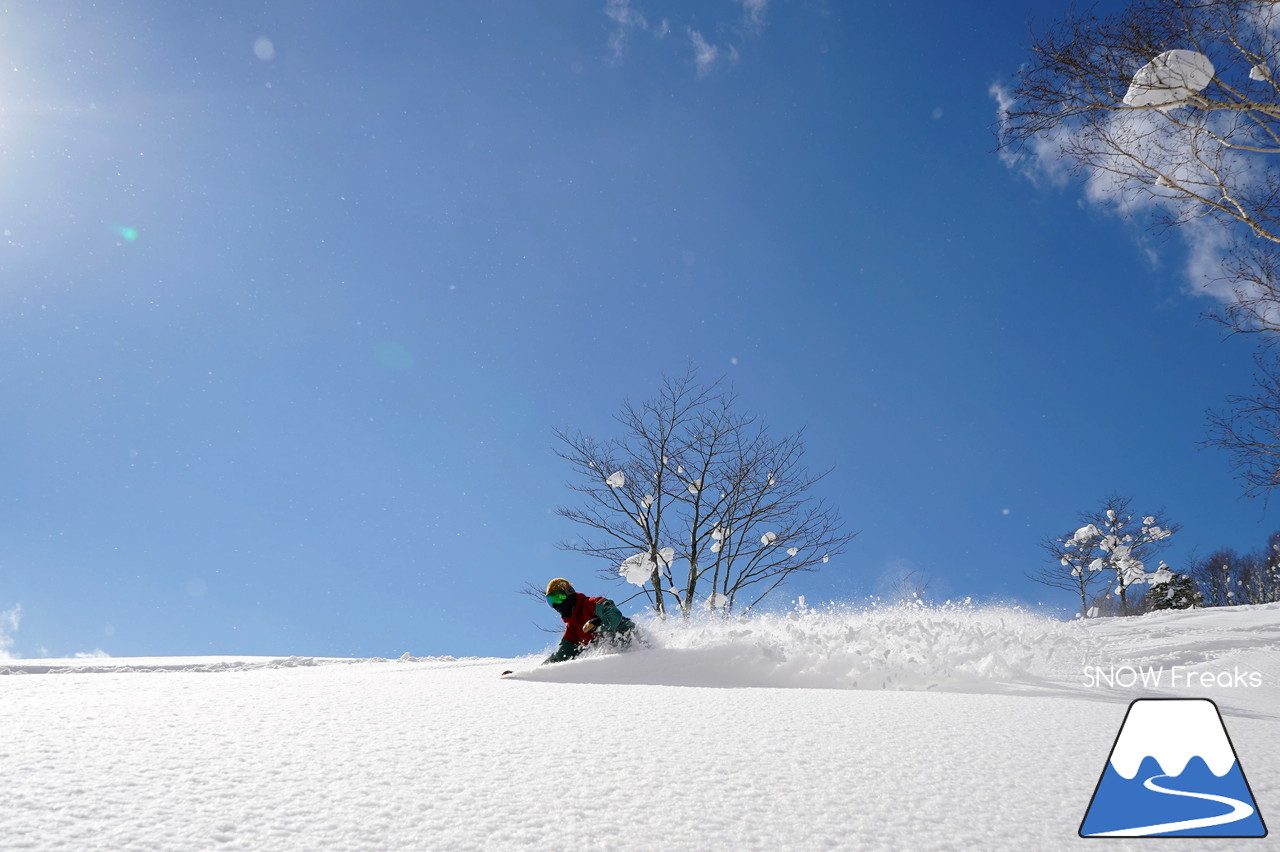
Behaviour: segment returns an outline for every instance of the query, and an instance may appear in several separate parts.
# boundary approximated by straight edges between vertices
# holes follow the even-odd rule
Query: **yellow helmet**
[[[561,593],[567,595],[573,595],[575,591],[569,581],[563,578],[555,578],[548,583],[545,594],[550,595],[554,593]]]

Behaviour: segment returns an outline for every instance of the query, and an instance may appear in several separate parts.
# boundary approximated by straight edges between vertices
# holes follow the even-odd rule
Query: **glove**
[[[601,624],[601,618],[595,617],[584,623],[583,630],[585,633],[592,634],[600,628]]]

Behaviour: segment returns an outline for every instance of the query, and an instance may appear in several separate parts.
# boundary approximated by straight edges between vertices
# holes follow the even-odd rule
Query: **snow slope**
[[[811,611],[684,630],[649,627],[650,649],[540,668],[537,657],[519,659],[326,660],[309,658],[0,660],[0,836],[4,849],[912,849],[1053,849],[1071,846],[1130,699],[1155,695],[1210,697],[1217,701],[1264,819],[1280,820],[1280,604],[1067,625],[1015,610],[957,607]],[[1211,676],[1238,668],[1258,673],[1258,686],[1187,685],[1152,689],[1088,683],[1084,667],[1162,667]],[[1263,841],[1200,840],[1196,849],[1234,848]]]

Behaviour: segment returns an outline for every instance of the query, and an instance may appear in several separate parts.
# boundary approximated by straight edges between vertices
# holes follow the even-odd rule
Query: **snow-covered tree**
[[[1147,572],[1145,563],[1180,527],[1163,520],[1163,512],[1137,517],[1128,510],[1132,498],[1110,495],[1102,500],[1098,510],[1079,515],[1080,527],[1072,534],[1043,540],[1040,545],[1053,559],[1054,563],[1027,577],[1044,585],[1071,590],[1079,599],[1083,616],[1088,617],[1095,607],[1101,611],[1112,594],[1119,597],[1121,614],[1130,615],[1128,589],[1135,584],[1151,582],[1152,576]],[[1109,590],[1101,596],[1094,593],[1094,588],[1105,583]]]
[[[1134,0],[1118,13],[1072,12],[1033,33],[1028,59],[1010,90],[998,86],[1000,151],[1007,162],[1036,175],[1060,178],[1070,171],[1082,180],[1089,198],[1114,207],[1120,213],[1184,235],[1198,270],[1223,306],[1217,317],[1232,331],[1274,342],[1280,330],[1280,3],[1263,0]],[[1266,494],[1280,483],[1280,360],[1264,348],[1256,393],[1232,398],[1226,411],[1211,415],[1209,445],[1226,449],[1249,495]]]
[[[1081,617],[1089,617],[1090,603],[1097,588],[1105,579],[1106,566],[1100,546],[1103,535],[1094,523],[1088,523],[1072,533],[1056,538],[1046,538],[1039,544],[1049,557],[1049,562],[1027,576],[1034,581],[1050,587],[1069,590],[1080,599]]]
[[[687,617],[699,604],[724,612],[755,605],[797,572],[812,571],[844,552],[853,535],[845,532],[838,513],[814,493],[826,473],[811,474],[803,464],[804,445],[800,434],[775,438],[756,417],[740,412],[736,395],[720,381],[703,384],[691,366],[683,375],[665,377],[659,395],[640,404],[625,402],[616,417],[622,435],[602,442],[579,432],[557,431],[559,454],[577,473],[577,481],[569,486],[583,497],[579,506],[557,508],[557,514],[588,530],[585,538],[560,543],[562,548],[599,557],[606,565],[601,575],[638,585],[658,615],[667,612],[669,600]]]
[[[1151,581],[1144,564],[1181,526],[1164,520],[1162,511],[1151,515],[1135,515],[1129,509],[1132,498],[1112,494],[1104,499],[1098,511],[1086,517],[1102,534],[1098,546],[1103,553],[1102,561],[1121,603],[1121,615],[1130,615],[1128,592],[1130,587]]]

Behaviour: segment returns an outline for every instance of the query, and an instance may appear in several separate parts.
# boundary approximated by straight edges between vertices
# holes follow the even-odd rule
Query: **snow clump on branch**
[[[1214,75],[1214,67],[1208,57],[1196,51],[1178,49],[1163,52],[1136,72],[1129,88],[1123,99],[1123,103],[1132,107],[1155,107],[1161,110],[1168,110],[1181,105],[1208,86]]]
[[[642,587],[649,581],[658,566],[649,552],[640,552],[624,560],[619,567],[619,574],[627,583]],[[675,556],[673,548],[667,547],[658,551],[658,557],[664,568],[669,568],[673,561]]]

